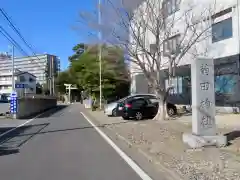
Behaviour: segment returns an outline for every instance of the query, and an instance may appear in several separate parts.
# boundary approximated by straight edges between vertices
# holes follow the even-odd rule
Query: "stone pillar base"
[[[222,135],[208,136],[200,136],[192,134],[186,133],[184,133],[182,137],[184,143],[191,147],[192,148],[199,148],[207,146],[210,146],[223,147],[227,145],[227,137]]]

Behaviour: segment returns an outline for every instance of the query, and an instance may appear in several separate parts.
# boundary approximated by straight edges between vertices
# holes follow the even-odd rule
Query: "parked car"
[[[122,110],[120,112],[123,119],[127,120],[131,118],[138,120],[141,120],[145,118],[152,118],[157,114],[158,108],[158,104],[156,101],[155,103],[150,101],[148,98],[140,97],[136,97],[138,98],[131,98],[125,101],[123,104]]]
[[[6,103],[10,102],[10,96],[6,94],[0,94],[0,102],[2,103]]]
[[[123,102],[127,99],[134,97],[144,97],[155,98],[157,97],[153,94],[133,94],[135,95],[131,95],[123,98],[119,100],[106,105],[104,108],[104,113],[109,116],[118,116],[118,104],[122,103]]]
[[[149,94],[145,94],[145,95],[136,96],[132,96],[125,99],[121,102],[120,101],[117,105],[116,115],[119,116],[121,116],[122,112],[120,112],[124,110],[124,106],[126,103],[128,101],[135,98],[141,97],[147,99],[148,99],[153,103],[157,104],[158,106],[158,101],[156,97],[156,95]],[[172,116],[177,114],[177,108],[174,104],[168,103],[167,104],[167,112],[169,116]]]
[[[174,104],[168,103],[167,104],[167,113],[169,116],[173,116],[177,114],[177,108]]]

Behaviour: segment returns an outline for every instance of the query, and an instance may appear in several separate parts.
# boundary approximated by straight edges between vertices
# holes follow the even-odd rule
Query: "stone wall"
[[[18,99],[17,106],[17,111],[16,118],[19,119],[30,117],[34,115],[36,115],[49,109],[53,108],[57,106],[57,99],[56,97],[33,95],[32,96],[28,96],[21,98]]]

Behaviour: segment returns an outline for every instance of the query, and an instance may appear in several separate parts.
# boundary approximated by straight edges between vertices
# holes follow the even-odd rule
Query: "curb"
[[[167,178],[171,178],[168,180],[173,180],[173,177],[176,180],[182,180],[181,176],[179,175],[180,176],[175,175],[177,174],[177,172],[170,170],[163,165],[158,161],[155,160],[141,149],[136,147],[125,138],[116,132],[115,132],[109,128],[107,126],[107,128],[112,131],[111,132],[115,133],[117,137],[123,141],[130,147],[135,147],[139,153],[145,157],[148,161],[153,163],[159,166],[160,166],[161,170],[170,174],[172,176]]]

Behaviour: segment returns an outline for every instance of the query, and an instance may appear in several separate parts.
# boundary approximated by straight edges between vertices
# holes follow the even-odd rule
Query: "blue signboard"
[[[22,88],[26,88],[26,84],[15,84],[15,88],[19,88],[17,89],[21,88],[24,89]]]
[[[14,92],[11,94],[10,101],[10,110],[12,114],[16,114],[17,112],[17,94],[18,93]]]

